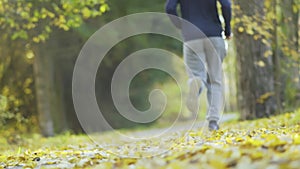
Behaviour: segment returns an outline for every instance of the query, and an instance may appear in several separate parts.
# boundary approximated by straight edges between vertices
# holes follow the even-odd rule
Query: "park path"
[[[107,153],[103,152],[103,149],[107,149],[115,147],[114,150],[118,150],[118,146],[120,148],[128,146],[136,146],[134,142],[130,142],[127,137],[124,138],[128,140],[123,140],[117,136],[111,136],[116,140],[124,141],[125,142],[115,145],[106,144],[104,141],[102,146],[101,144],[102,149],[92,144],[85,147],[75,146],[70,145],[67,149],[59,150],[54,150],[45,155],[41,156],[39,161],[37,163],[36,169],[43,167],[46,168],[73,168],[77,165],[82,166],[86,163],[88,163],[91,159],[96,158],[101,154],[108,157]],[[133,137],[138,138],[146,139],[147,140],[155,137],[163,141],[175,138],[173,134],[180,133],[190,130],[201,130],[207,128],[207,122],[202,120],[194,122],[196,123],[186,121],[184,122],[179,122],[170,128],[157,128],[140,131],[131,131],[127,133]],[[222,128],[222,123],[233,120],[238,118],[238,114],[223,114],[223,115],[220,121]],[[20,169],[24,168],[25,164],[18,164],[20,165],[7,167],[7,169]],[[154,145],[149,151],[156,150]],[[69,161],[73,161],[76,160],[75,163]],[[102,138],[102,135],[99,136]],[[80,152],[80,154],[77,153]]]
[[[208,124],[208,122],[206,121],[191,121],[189,122],[179,122],[174,125],[175,126],[164,128],[157,128],[146,130],[134,132],[132,132],[129,134],[133,137],[141,137],[139,138],[148,137],[152,137],[156,135],[160,135],[162,133],[168,134],[172,135],[173,133],[190,130],[199,130],[199,129],[204,127],[205,128]],[[220,125],[222,128],[222,123],[233,120],[238,118],[238,115],[236,114],[223,114],[220,120]]]

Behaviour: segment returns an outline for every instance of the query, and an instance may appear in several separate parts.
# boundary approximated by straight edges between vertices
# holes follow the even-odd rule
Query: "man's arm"
[[[172,22],[177,28],[181,29],[181,22],[179,18],[178,17],[177,8],[178,2],[178,0],[167,0],[167,2],[165,8],[166,13],[170,15],[169,16]],[[175,16],[170,16],[173,15]]]
[[[231,36],[231,25],[230,25],[232,14],[231,1],[229,0],[219,0],[220,4],[221,2],[222,10],[222,14],[225,21],[225,34],[226,38],[230,38]]]

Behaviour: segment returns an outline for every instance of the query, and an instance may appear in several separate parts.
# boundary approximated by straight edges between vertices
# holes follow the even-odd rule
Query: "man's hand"
[[[227,40],[231,40],[233,36],[232,32],[230,35],[225,36],[226,41]]]
[[[225,36],[227,37],[224,39],[229,40],[233,37],[231,36]]]

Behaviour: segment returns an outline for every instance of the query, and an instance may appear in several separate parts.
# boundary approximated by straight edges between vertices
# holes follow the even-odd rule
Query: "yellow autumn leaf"
[[[299,145],[300,143],[300,135],[299,134],[295,134],[293,137],[293,143]]]
[[[81,11],[83,15],[83,19],[84,17],[86,19],[91,17],[91,13],[92,14],[90,9],[86,7],[85,8],[84,7],[82,11]]]
[[[256,66],[257,65],[260,67],[265,67],[266,66],[264,61],[260,60],[261,61],[256,62]]]
[[[264,57],[267,58],[270,56],[272,56],[273,53],[272,50],[268,50],[264,53]]]
[[[244,33],[244,28],[243,27],[239,27],[238,30],[238,32],[242,33],[243,31]]]
[[[107,5],[101,5],[99,10],[101,10],[99,11],[103,13],[106,12],[107,8]]]

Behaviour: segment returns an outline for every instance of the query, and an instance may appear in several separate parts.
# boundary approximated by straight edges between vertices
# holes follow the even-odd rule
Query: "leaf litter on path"
[[[65,143],[61,145],[42,146],[28,149],[23,148],[23,151],[17,154],[11,153],[0,153],[0,168],[101,168],[126,168],[130,169],[134,168],[139,169],[154,168],[169,169],[186,168],[225,169],[229,168],[244,169],[259,169],[263,168],[274,169],[298,169],[300,166],[300,120],[299,122],[300,110],[293,113],[289,113],[274,117],[250,121],[226,123],[221,126],[221,130],[214,132],[210,132],[201,129],[193,130],[187,132],[181,131],[176,134],[170,135],[171,140],[160,138],[148,140],[132,142],[125,142],[112,134],[103,135],[103,144],[99,145],[91,143],[87,137],[72,136],[68,139],[64,138]],[[146,152],[150,153],[148,158],[131,158],[141,156]],[[163,151],[163,153],[151,157],[151,152]],[[43,140],[47,145],[47,139]],[[114,140],[115,144],[110,144]],[[61,139],[59,137],[54,139]],[[117,156],[120,154],[124,156]]]

